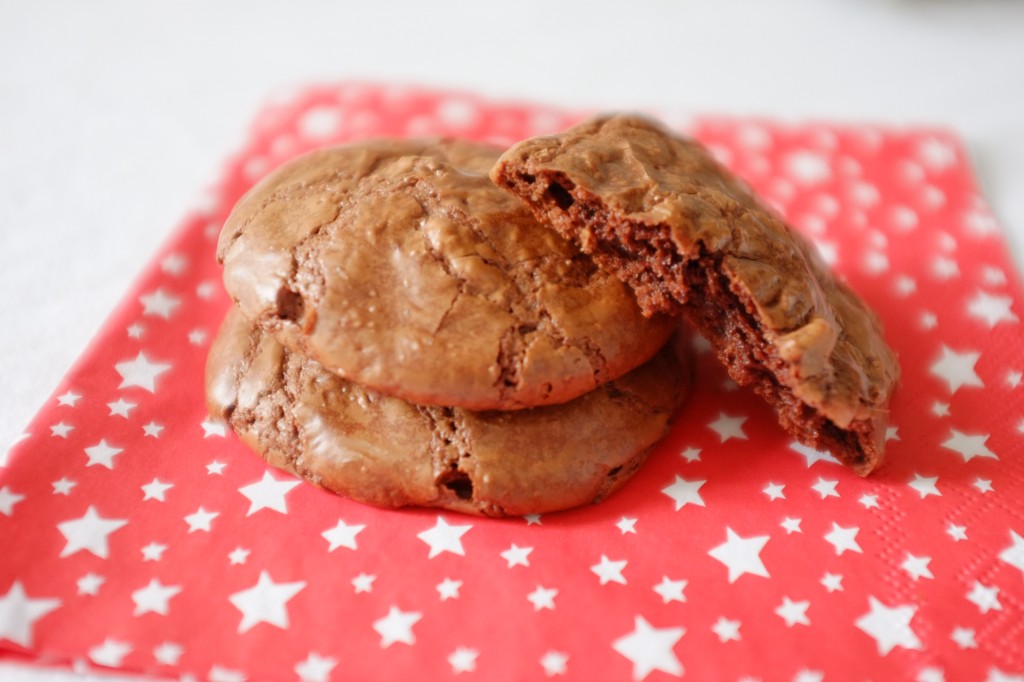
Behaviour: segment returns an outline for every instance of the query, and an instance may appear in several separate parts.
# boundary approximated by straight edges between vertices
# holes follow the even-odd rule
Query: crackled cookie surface
[[[641,465],[651,447],[665,434],[671,417],[687,390],[688,374],[677,358],[680,349],[671,343],[642,366],[566,404],[520,410],[474,412],[458,408],[416,405],[363,388],[286,349],[232,308],[212,346],[207,365],[206,392],[210,413],[226,420],[245,442],[273,465],[299,475],[321,487],[362,502],[386,507],[425,506],[495,516],[548,512],[600,501],[628,480]]]
[[[864,302],[823,264],[812,245],[759,203],[749,190],[714,161],[699,144],[679,137],[650,120],[634,116],[611,116],[588,121],[560,135],[526,140],[506,152],[492,171],[494,181],[517,195],[544,221],[630,285],[647,314],[683,313],[708,339],[736,382],[751,386],[775,408],[781,424],[802,442],[829,451],[865,475],[883,458],[889,399],[900,371],[894,354],[884,341],[879,320]]]
[[[487,174],[501,150],[471,142],[376,140],[314,152],[278,169],[238,203],[223,229],[218,247],[226,288],[246,316],[290,348],[312,358],[339,375],[375,391],[420,403],[483,409],[514,409],[564,402],[626,372],[649,359],[671,334],[672,322],[665,316],[645,319],[629,289],[560,236],[542,227],[518,200],[493,185]]]

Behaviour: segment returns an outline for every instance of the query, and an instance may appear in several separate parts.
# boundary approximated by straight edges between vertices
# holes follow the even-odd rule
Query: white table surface
[[[596,108],[666,108],[684,113],[751,114],[795,121],[810,119],[947,127],[959,133],[968,145],[984,192],[1005,228],[1019,268],[1024,261],[1024,3],[1005,0],[782,0],[762,1],[634,0],[630,3],[526,0],[505,3],[436,1],[294,2],[73,2],[0,0],[0,327],[0,458],[50,394],[139,270],[218,171],[220,162],[240,145],[251,116],[272,91],[307,82],[356,78],[460,88],[496,97]],[[58,680],[62,675],[0,663],[0,680]]]

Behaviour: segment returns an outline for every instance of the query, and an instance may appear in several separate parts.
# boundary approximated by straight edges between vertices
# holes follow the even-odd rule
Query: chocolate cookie
[[[781,425],[805,444],[830,451],[863,475],[880,464],[884,450],[889,398],[900,373],[894,353],[885,343],[879,321],[866,304],[825,266],[812,245],[759,203],[749,190],[715,162],[699,144],[679,138],[652,121],[629,115],[591,120],[560,135],[523,141],[505,153],[491,173],[496,183],[512,191],[561,234],[576,241],[596,262],[632,286],[646,314],[682,312],[707,338],[737,383],[751,386],[775,408]]]
[[[522,203],[493,185],[487,174],[501,150],[471,142],[377,140],[314,152],[276,171],[239,201],[223,229],[218,248],[226,288],[246,316],[283,343],[361,386],[414,402],[480,409],[513,409],[564,402],[626,372],[650,358],[667,339],[674,324],[665,315],[646,320],[626,286],[597,267],[568,242],[539,225]]]
[[[688,385],[671,343],[644,365],[566,404],[513,411],[474,412],[458,408],[416,405],[367,390],[286,349],[232,309],[211,349],[207,366],[206,393],[210,413],[227,420],[244,442],[275,466],[297,474],[319,486],[365,503],[388,507],[416,505],[494,516],[547,512],[600,501],[624,483],[639,467],[650,449],[666,432],[670,418]]]

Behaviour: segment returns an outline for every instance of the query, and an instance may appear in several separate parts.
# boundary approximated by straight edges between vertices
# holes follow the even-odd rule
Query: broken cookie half
[[[781,425],[802,443],[829,451],[864,476],[883,461],[889,399],[900,374],[895,354],[885,343],[879,320],[866,304],[824,264],[811,244],[760,203],[750,190],[723,168],[698,143],[679,137],[651,120],[636,116],[609,116],[591,120],[558,135],[525,140],[504,153],[490,173],[495,183],[520,197],[540,219],[577,244],[601,266],[631,285],[645,314],[681,313],[707,338],[735,381],[751,387],[774,407]]]

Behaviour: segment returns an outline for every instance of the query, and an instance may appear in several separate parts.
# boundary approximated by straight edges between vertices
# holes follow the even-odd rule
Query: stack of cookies
[[[206,393],[211,412],[227,420],[242,440],[272,464],[324,488],[362,502],[389,507],[426,506],[496,516],[555,511],[603,499],[635,473],[649,450],[664,435],[687,386],[677,344],[667,344],[676,324],[667,314],[645,317],[629,288],[553,231],[540,224],[521,200],[494,185],[488,175],[503,150],[466,141],[377,140],[311,153],[277,170],[239,201],[223,230],[218,249],[227,290],[235,303],[210,351]]]
[[[804,444],[829,451],[863,476],[883,459],[889,399],[900,371],[873,311],[825,266],[811,245],[765,207],[702,148],[644,118],[618,116],[595,119],[557,136],[527,140],[506,151],[466,141],[379,140],[314,152],[276,171],[240,201],[225,225],[218,249],[227,289],[235,303],[208,358],[208,406],[269,462],[352,499],[383,506],[423,505],[494,516],[549,512],[600,500],[628,479],[665,431],[687,388],[678,345],[668,342],[680,314],[704,335],[736,383],[751,387],[774,407],[781,426]]]

